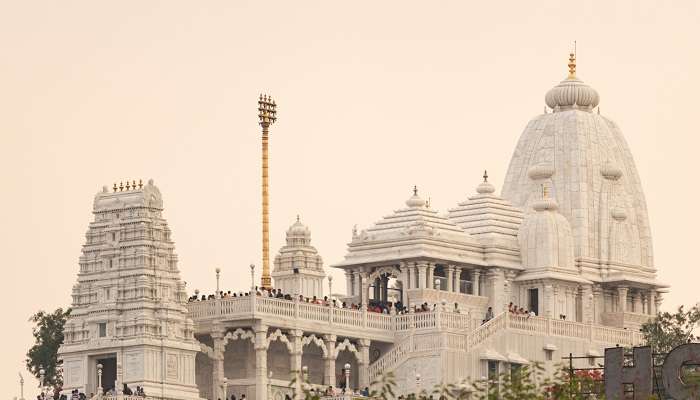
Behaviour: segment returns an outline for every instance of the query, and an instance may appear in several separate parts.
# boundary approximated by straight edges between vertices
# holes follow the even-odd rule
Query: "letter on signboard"
[[[621,400],[626,398],[624,393],[626,385],[632,384],[634,389],[634,400],[647,399],[652,393],[652,354],[650,346],[634,348],[633,353],[634,365],[629,367],[624,366],[624,357],[623,348],[619,347],[605,349],[605,364],[604,368],[605,384],[605,391],[606,399],[611,400]]]

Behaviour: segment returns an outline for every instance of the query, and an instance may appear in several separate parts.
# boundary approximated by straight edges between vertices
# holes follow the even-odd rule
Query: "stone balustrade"
[[[370,379],[374,380],[383,372],[392,370],[410,356],[417,356],[423,353],[443,349],[459,351],[468,351],[477,347],[485,342],[494,335],[509,330],[524,331],[534,335],[549,336],[558,336],[570,338],[577,338],[599,343],[610,344],[614,343],[623,346],[629,347],[641,344],[643,340],[642,334],[636,331],[541,317],[530,317],[503,312],[494,318],[473,329],[460,332],[436,332],[424,334],[409,335],[398,341],[393,347],[369,367]],[[449,313],[441,312],[414,314],[398,316],[397,319],[420,315],[420,321],[425,322],[426,315],[432,314],[433,320],[438,319],[447,320]]]
[[[444,311],[423,312],[398,315],[390,315],[358,310],[339,308],[288,300],[258,296],[245,296],[247,297],[226,298],[188,303],[189,317],[200,327],[223,317],[229,320],[242,319],[249,319],[253,316],[274,318],[279,324],[286,321],[303,328],[305,324],[312,324],[316,327],[320,324],[346,330],[369,331],[380,334],[383,340],[393,341],[394,332],[399,332],[420,329],[470,330],[477,326],[470,315]]]

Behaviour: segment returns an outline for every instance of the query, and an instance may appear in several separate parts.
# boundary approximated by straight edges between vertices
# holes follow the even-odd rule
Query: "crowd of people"
[[[37,400],[88,400],[94,398],[94,393],[90,393],[89,396],[77,389],[71,390],[70,394],[61,394],[62,390],[60,387],[57,387],[52,394],[41,393],[40,395],[37,395]],[[136,389],[131,389],[126,383],[123,386],[122,394],[130,396],[136,396],[145,398],[146,396],[145,390],[140,386],[136,386]],[[109,389],[105,389],[103,395],[114,396],[118,394],[114,388]]]
[[[298,300],[298,302],[338,308],[356,310],[363,310],[363,304],[349,303],[331,298],[327,296],[320,298],[316,296],[306,297],[302,295],[294,296],[288,293],[283,293],[282,289],[267,289],[256,286],[254,291],[256,296],[273,298],[291,301]],[[390,314],[393,312],[400,314],[408,311],[406,307],[399,301],[395,303],[389,302],[380,302],[370,301],[367,307],[367,311],[385,314]],[[197,302],[213,300],[219,298],[224,299],[250,296],[250,292],[243,292],[219,291],[218,294],[200,295],[194,295],[189,297],[188,302]],[[427,310],[416,310],[419,311],[429,311]]]
[[[520,315],[530,317],[535,317],[536,313],[532,310],[528,310],[522,307],[519,307],[512,302],[510,302],[508,306],[508,310],[510,314],[516,315]]]
[[[356,310],[363,310],[363,304],[349,303],[330,298],[326,296],[319,298],[317,296],[307,297],[302,295],[294,296],[288,293],[284,293],[281,289],[267,289],[256,286],[254,291],[256,296],[273,298],[291,301],[298,300],[298,302],[338,308]],[[400,300],[395,302],[370,301],[366,308],[368,312],[373,312],[383,314],[404,314],[409,313],[411,309],[402,303]],[[198,294],[189,297],[188,302],[197,302],[214,300],[218,298],[224,299],[250,296],[250,292],[242,292],[220,291],[217,293],[199,296]],[[425,302],[419,305],[413,305],[411,310],[415,313],[435,311],[438,305]],[[454,303],[454,307],[453,312],[460,313],[460,308],[458,303]]]

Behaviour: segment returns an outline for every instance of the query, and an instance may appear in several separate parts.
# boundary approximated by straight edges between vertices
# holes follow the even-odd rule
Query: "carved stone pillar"
[[[656,315],[658,312],[663,300],[662,295],[662,294],[655,291],[653,292],[654,294],[654,314],[652,315]]]
[[[301,377],[303,346],[303,330],[291,330],[289,333],[290,340],[292,344],[292,350],[290,353],[290,369],[294,377],[296,378],[294,388],[294,398],[298,399],[302,398],[300,377]]]
[[[329,335],[331,334],[323,336],[324,343],[326,347],[327,352],[324,358],[324,385],[329,386],[336,387],[335,363],[336,365],[335,344],[337,339],[336,335]]]
[[[364,389],[365,387],[369,387],[370,382],[369,381],[368,366],[369,368],[369,355],[370,343],[371,343],[369,339],[359,339],[358,342],[359,359],[358,362],[358,379],[359,389]]]
[[[618,312],[627,312],[627,300],[628,288],[626,287],[619,287],[617,288],[618,294]]]
[[[487,283],[489,295],[489,304],[493,309],[494,314],[497,314],[503,311],[505,307],[504,300],[505,278],[503,270],[498,268],[489,269],[487,276]]]
[[[406,263],[401,263],[400,267],[401,273],[401,292],[402,294],[400,299],[404,307],[407,303],[407,289],[409,288],[410,276],[409,269]]]
[[[591,285],[584,285],[581,289],[581,300],[582,318],[582,322],[586,324],[594,324],[593,308],[594,310],[594,300],[593,289]]]
[[[346,283],[346,292],[349,296],[353,296],[354,294],[353,282],[352,273],[351,271],[345,271]],[[329,296],[330,298],[330,293]]]
[[[434,263],[430,263],[428,264],[427,273],[427,288],[431,289],[435,289],[434,278],[434,273],[435,267],[436,267]]]
[[[472,294],[477,296],[480,295],[480,281],[481,273],[479,269],[475,269],[472,273]]]
[[[418,288],[423,289],[427,288],[426,287],[426,276],[428,265],[427,263],[417,264],[418,274]]]
[[[447,279],[447,291],[449,292],[453,292],[454,290],[454,278],[455,266],[451,265],[450,265],[446,267],[447,269],[447,275],[446,273]]]
[[[649,313],[650,315],[655,316],[657,312],[656,303],[657,299],[656,298],[656,291],[654,290],[650,290],[648,295]]]
[[[459,293],[460,293],[460,278],[462,270],[462,268],[458,266],[454,266],[453,279],[453,291]]]
[[[361,290],[361,277],[359,272],[358,271],[354,271],[353,273],[353,277],[355,282],[354,286],[354,290],[352,294],[352,296],[360,296]]]
[[[636,290],[632,293],[633,301],[633,308],[632,312],[637,313],[643,313],[642,300],[641,292],[640,290]]]
[[[543,296],[542,315],[548,318],[553,318],[554,316],[555,303],[554,302],[554,290],[552,284],[545,284],[543,290]]]
[[[215,327],[211,332],[211,336],[213,340],[213,346],[214,356],[212,360],[213,371],[212,376],[212,396],[218,398],[223,398],[226,396],[223,392],[224,366],[224,350],[225,352],[224,338],[225,330],[219,327]]]
[[[592,319],[593,323],[599,323],[601,319],[602,315],[605,311],[605,293],[601,285],[595,284],[592,288],[593,297],[592,306]]]
[[[267,352],[268,348],[267,337],[267,326],[257,322],[254,327],[255,335],[255,339],[254,346],[256,363],[255,366],[255,382],[256,386],[255,395],[256,400],[267,400]]]
[[[360,272],[361,280],[361,289],[360,298],[359,302],[365,306],[365,308],[368,304],[369,298],[369,277],[367,273],[366,272],[362,272],[361,274]]]

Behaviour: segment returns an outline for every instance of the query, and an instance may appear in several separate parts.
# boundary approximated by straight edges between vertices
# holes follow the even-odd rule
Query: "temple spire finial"
[[[569,72],[568,79],[575,79],[576,77],[576,41],[574,41],[574,50],[569,55],[569,65],[568,63]]]
[[[413,192],[414,196],[417,196],[418,194],[418,190],[416,185],[414,185]]]
[[[485,183],[489,182],[488,181],[488,175],[487,170],[484,170],[484,173],[483,178]]]

